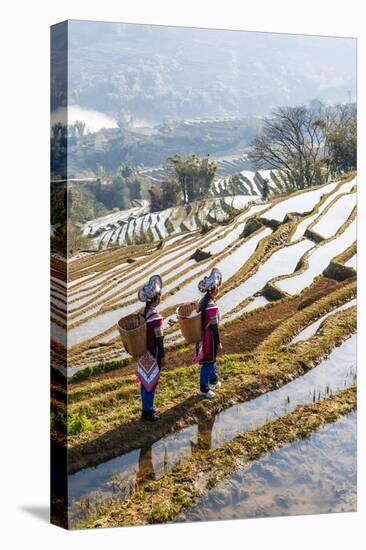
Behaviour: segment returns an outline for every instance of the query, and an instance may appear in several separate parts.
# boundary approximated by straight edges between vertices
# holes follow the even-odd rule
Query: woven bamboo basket
[[[134,358],[139,358],[147,351],[147,330],[145,321],[141,314],[131,314],[120,319],[117,324],[124,349]]]
[[[202,320],[201,312],[197,312],[197,303],[195,302],[180,305],[177,309],[176,312],[181,331],[186,342],[190,344],[193,343],[197,343],[201,340],[202,334]],[[197,314],[192,315],[193,311]]]

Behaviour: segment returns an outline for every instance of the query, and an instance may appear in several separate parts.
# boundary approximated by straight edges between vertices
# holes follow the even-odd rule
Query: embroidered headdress
[[[149,280],[143,287],[143,288],[138,291],[138,299],[142,302],[150,301],[160,294],[162,289],[162,278],[158,275],[153,275]]]
[[[204,277],[199,283],[198,288],[200,292],[204,293],[210,290],[219,289],[222,283],[222,275],[219,269],[215,268],[213,268],[209,276]]]

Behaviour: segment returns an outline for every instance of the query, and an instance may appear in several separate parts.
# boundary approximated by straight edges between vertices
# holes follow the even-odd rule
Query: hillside
[[[96,250],[118,245],[123,246],[146,243],[168,238],[190,231],[206,229],[218,223],[226,222],[229,218],[246,208],[248,204],[260,202],[262,196],[264,181],[268,182],[270,195],[284,193],[284,186],[277,171],[261,170],[255,172],[244,170],[238,173],[237,193],[234,197],[229,185],[230,177],[219,177],[215,179],[212,191],[213,198],[167,209],[159,212],[151,212],[148,202],[143,200],[133,201],[137,206],[85,222],[82,227],[82,234],[89,239],[88,250]],[[227,161],[226,171],[235,171],[239,169],[241,163],[235,160]]]
[[[84,171],[95,171],[98,163],[108,170],[116,170],[121,163],[139,166],[145,171],[145,167],[152,167],[157,174],[163,172],[163,167],[168,157],[177,154],[185,156],[194,152],[199,155],[209,154],[214,157],[218,157],[239,151],[245,151],[249,144],[257,135],[262,123],[262,118],[257,116],[224,118],[220,119],[211,118],[205,119],[199,118],[192,120],[180,120],[170,121],[154,127],[133,126],[132,123],[111,128],[101,128],[97,131],[91,131],[77,137],[73,136],[68,138],[68,177],[75,177]],[[83,109],[78,109],[80,118],[85,120],[88,128],[88,112]],[[239,157],[242,168],[250,168],[250,163],[240,153]],[[57,121],[57,111],[53,116]],[[225,168],[226,160],[221,164]]]
[[[57,278],[57,272],[62,270],[55,258],[52,290],[55,349],[64,342],[63,328],[68,326],[68,344],[71,367],[123,357],[115,325],[120,317],[138,308],[136,293],[142,281],[150,274],[159,271],[164,279],[164,294],[161,306],[167,325],[167,342],[174,344],[180,333],[169,326],[174,320],[174,310],[178,303],[198,297],[197,282],[213,266],[219,267],[223,274],[224,283],[219,302],[224,315],[223,320],[236,318],[248,309],[267,304],[266,300],[299,294],[327,269],[337,256],[352,247],[355,241],[355,194],[352,190],[357,182],[354,178],[349,181],[334,182],[275,200],[268,204],[253,204],[226,225],[218,225],[201,236],[193,224],[191,230],[166,241],[166,246],[157,248],[151,243],[113,249],[90,255],[69,263],[68,303],[66,317],[65,283]],[[190,258],[199,247],[206,254],[207,258],[199,262]],[[353,267],[338,268],[348,276],[353,273]],[[185,221],[188,230],[189,216]]]
[[[107,250],[79,257],[68,264],[68,283],[61,278],[65,263],[53,256],[52,264],[52,361],[53,369],[52,399],[52,424],[54,441],[68,446],[69,493],[68,508],[72,527],[92,527],[235,517],[239,508],[246,517],[266,514],[275,507],[277,516],[292,510],[326,512],[330,505],[341,511],[354,510],[355,466],[348,461],[355,454],[356,390],[356,176],[352,176],[263,204],[250,205],[226,225],[218,225],[203,235],[194,230],[168,240],[163,248],[148,244]],[[158,271],[165,281],[160,309],[165,319],[166,364],[159,383],[156,405],[162,418],[151,427],[139,421],[140,404],[134,364],[122,349],[116,329],[116,320],[140,307],[135,294],[147,276]],[[183,342],[174,314],[177,303],[198,298],[197,283],[215,265],[223,272],[223,286],[217,301],[223,315],[221,326],[222,355],[218,356],[218,368],[223,385],[214,399],[204,402],[197,396],[198,370],[192,363],[193,348]],[[191,258],[197,247],[212,254],[198,262]],[[68,370],[63,365],[67,327]],[[61,373],[69,377],[67,393]],[[67,394],[68,418],[64,415]],[[285,468],[277,468],[278,459]],[[266,494],[265,503],[258,497]]]

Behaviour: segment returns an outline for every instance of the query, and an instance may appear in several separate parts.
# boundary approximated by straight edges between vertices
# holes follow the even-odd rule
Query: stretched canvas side
[[[68,480],[67,457],[67,378],[65,374],[67,366],[67,293],[68,224],[67,153],[68,140],[67,135],[68,121],[67,117],[68,99],[68,21],[52,26],[51,31],[51,133],[50,139],[51,183],[51,259],[50,263],[51,287],[51,353],[50,357],[51,369],[51,522],[64,528],[68,528]],[[56,123],[53,119],[54,113],[58,113]],[[55,392],[57,396],[57,406],[55,406]]]

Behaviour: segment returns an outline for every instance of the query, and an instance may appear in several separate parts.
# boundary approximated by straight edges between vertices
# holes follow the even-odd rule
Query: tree
[[[148,190],[150,197],[151,211],[160,211],[169,208],[175,207],[180,201],[180,187],[178,182],[174,175],[170,175],[165,178],[159,187],[152,187]]]
[[[133,118],[130,112],[126,110],[122,110],[117,118],[117,123],[118,127],[122,130],[126,130],[130,128],[133,124]]]
[[[169,167],[173,168],[178,181],[180,185],[183,197],[183,201],[186,203],[208,195],[217,170],[216,162],[210,161],[209,154],[201,159],[193,154],[184,159],[180,155],[176,155],[169,157],[167,162]]]
[[[109,176],[100,165],[97,166],[99,175],[95,192],[95,196],[97,201],[105,205],[106,208],[110,209],[117,208],[121,210],[128,209],[130,202],[130,190],[125,178],[119,173],[113,177]]]
[[[161,189],[160,189],[156,187],[153,187],[148,190],[150,197],[150,199],[151,211],[154,212],[163,210],[163,200],[162,193]]]
[[[127,178],[133,175],[134,173],[134,168],[128,164],[123,164],[117,169],[117,173],[122,176],[122,177]]]
[[[51,224],[53,225],[60,224],[64,223],[67,218],[67,182],[62,181],[60,182],[54,181],[51,185],[51,191],[50,195],[51,203]]]
[[[51,237],[51,251],[59,253],[66,258],[70,257],[82,250],[90,250],[90,242],[88,238],[83,235],[81,229],[76,224],[69,221],[59,226]]]
[[[330,175],[335,176],[340,174],[357,168],[357,109],[355,104],[347,104],[345,105],[338,105],[330,111],[326,117],[321,120],[325,132],[326,142],[326,156],[329,169]]]
[[[94,218],[107,213],[107,209],[101,203],[97,202],[96,196],[92,189],[88,185],[83,182],[79,183],[75,182],[69,182],[67,189],[67,213],[68,219],[74,223],[83,223]]]
[[[128,179],[126,181],[129,191],[129,195],[131,200],[136,199],[138,200],[141,199],[141,181],[137,178],[133,178],[132,180]]]
[[[109,208],[117,207],[121,210],[128,209],[129,205],[130,198],[129,189],[126,183],[126,181],[121,175],[117,175],[113,180],[109,190],[110,194],[109,203]]]
[[[90,242],[87,237],[84,236],[80,228],[70,222],[67,225],[67,256],[70,257],[83,250],[89,250],[90,246]]]
[[[125,185],[127,186],[130,200],[137,199],[141,199],[141,189],[144,179],[135,167],[131,166],[128,164],[121,164],[117,170],[116,177],[125,181]]]
[[[97,163],[96,165],[95,172],[97,180],[103,183],[107,180],[109,179],[109,175],[106,169],[101,164]]]
[[[319,118],[312,110],[303,106],[298,107],[285,107],[275,110],[270,117],[266,118],[260,135],[253,141],[248,155],[258,168],[270,168],[283,170],[290,187],[297,189],[302,189],[323,181],[322,167],[324,163],[323,153],[324,143],[324,134],[323,129],[319,123]]]
[[[178,205],[180,201],[180,186],[178,180],[174,174],[170,174],[161,182],[161,188],[163,204],[164,208],[168,208],[173,207]]]
[[[67,179],[67,126],[61,122],[56,122],[51,129],[51,172],[54,177],[58,177],[63,179]]]
[[[83,137],[85,133],[86,129],[86,125],[84,121],[78,120],[76,120],[73,125],[75,129],[75,136],[78,137]]]
[[[270,195],[269,179],[265,179],[263,185],[261,194],[262,198],[263,201],[267,201]]]
[[[56,140],[66,139],[67,137],[67,125],[63,123],[59,121],[52,125],[51,132],[51,139]]]

